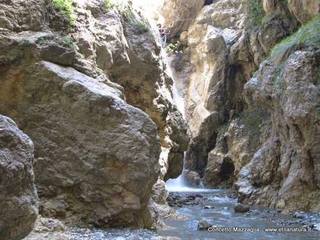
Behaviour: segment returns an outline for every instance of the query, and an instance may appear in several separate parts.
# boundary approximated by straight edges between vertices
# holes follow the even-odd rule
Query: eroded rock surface
[[[286,211],[299,209],[304,210],[319,210],[320,206],[317,200],[319,195],[318,167],[319,157],[319,121],[318,117],[319,95],[319,50],[311,48],[292,52],[287,58],[283,58],[280,63],[274,60],[267,61],[262,64],[256,76],[245,85],[249,101],[266,108],[271,112],[272,124],[271,136],[267,140],[255,154],[249,164],[241,170],[239,180],[237,184],[240,193],[244,201],[257,203],[282,209]]]
[[[0,238],[2,239],[11,240],[22,239],[31,232],[38,214],[38,198],[35,187],[34,182],[33,163],[34,157],[33,153],[34,149],[33,143],[30,138],[19,129],[12,119],[11,119],[0,114]]]

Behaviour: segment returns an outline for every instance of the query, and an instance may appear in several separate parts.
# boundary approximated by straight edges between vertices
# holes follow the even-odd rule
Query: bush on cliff
[[[74,25],[75,19],[73,3],[73,0],[52,0],[52,2],[55,8],[64,14],[69,21],[70,24],[73,25]]]

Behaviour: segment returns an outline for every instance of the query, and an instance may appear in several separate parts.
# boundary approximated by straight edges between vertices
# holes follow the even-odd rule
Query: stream
[[[142,240],[149,239],[153,240],[162,239],[183,239],[235,240],[319,240],[320,238],[320,232],[316,229],[319,228],[320,216],[316,214],[310,214],[298,213],[291,215],[283,215],[274,210],[255,207],[251,207],[249,212],[245,213],[235,213],[234,208],[237,201],[228,190],[212,189],[189,189],[183,188],[178,191],[170,193],[168,203],[176,209],[176,215],[164,220],[165,225],[156,231],[145,230],[119,229],[102,230],[94,229],[72,229],[67,231],[68,239],[77,240],[123,240],[127,239],[132,240]],[[207,230],[198,230],[198,224],[200,220],[205,220],[213,226]]]

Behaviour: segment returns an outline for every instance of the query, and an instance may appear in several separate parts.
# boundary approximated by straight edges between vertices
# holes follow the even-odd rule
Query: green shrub
[[[74,26],[75,20],[74,9],[73,4],[73,0],[52,0],[52,2],[55,8],[62,12],[67,18],[72,26],[73,24]]]
[[[248,18],[248,26],[253,27],[260,26],[262,23],[263,18],[265,14],[264,11],[262,3],[262,0],[248,0],[247,6]]]
[[[148,32],[150,28],[149,24],[145,19],[138,15],[130,5],[126,5],[128,6],[122,6],[122,8],[118,10],[122,13],[122,14],[126,22],[127,22],[133,26],[138,32],[138,33],[142,34]]]
[[[63,37],[62,37],[61,41],[63,46],[65,46],[65,47],[74,49],[76,46],[76,45],[73,39],[71,39],[73,38],[69,36],[65,36]]]
[[[134,11],[133,7],[130,4],[123,1],[118,2],[115,0],[104,0],[104,2],[105,10],[108,11],[112,9],[116,9],[119,13],[121,13],[125,20],[127,22],[133,26],[134,26],[137,31],[137,32],[141,34],[149,31],[150,27],[147,21]]]
[[[104,4],[105,10],[109,11],[110,10],[114,8],[115,6],[114,2],[111,0],[104,0]]]
[[[171,43],[169,43],[166,47],[166,51],[170,53],[181,53],[183,50],[183,46],[181,42],[179,41]]]
[[[285,54],[288,50],[293,49],[296,47],[303,46],[320,47],[320,14],[313,19],[304,25],[300,27],[300,29],[296,32],[290,36],[284,39],[278,44],[274,47],[271,53],[271,57],[274,58]]]

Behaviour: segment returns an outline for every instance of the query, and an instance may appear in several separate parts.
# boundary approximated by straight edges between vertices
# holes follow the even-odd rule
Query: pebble
[[[206,205],[205,207],[204,205],[204,209],[213,209],[215,207],[213,206]]]
[[[198,224],[198,230],[208,230],[209,226],[210,227],[212,226],[207,222],[209,221],[204,220],[200,220]]]

